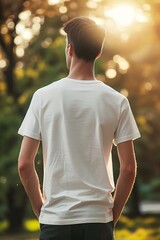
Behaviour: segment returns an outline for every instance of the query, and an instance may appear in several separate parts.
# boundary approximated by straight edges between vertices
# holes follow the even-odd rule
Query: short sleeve
[[[140,133],[139,131],[133,115],[132,111],[130,107],[130,105],[127,99],[128,98],[124,98],[124,100],[122,101],[120,117],[118,123],[115,133],[114,140],[114,144],[116,145],[122,142],[128,141],[130,140],[134,140],[140,137]]]
[[[39,123],[39,105],[40,105],[39,101],[39,97],[37,93],[38,92],[35,92],[32,98],[30,105],[22,123],[18,131],[18,135],[19,133],[20,135],[30,137],[37,140],[41,140],[41,135]]]

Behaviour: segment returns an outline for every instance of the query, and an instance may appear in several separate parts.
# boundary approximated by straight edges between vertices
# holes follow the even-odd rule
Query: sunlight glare
[[[145,3],[143,5],[143,9],[146,11],[151,11],[151,6],[149,4]]]
[[[136,17],[136,21],[139,22],[143,23],[147,23],[149,20],[148,16],[144,14],[142,10],[138,10],[140,11],[137,11]]]
[[[118,27],[123,28],[128,27],[135,23],[135,22],[144,23],[148,23],[150,20],[150,16],[141,9],[133,5],[121,4],[123,5],[116,5],[110,8],[106,8],[105,13],[106,17],[110,18],[111,19],[115,22]],[[149,11],[149,9],[150,5],[146,5],[147,10]]]
[[[110,9],[106,9],[105,11],[105,15],[108,17],[112,18],[118,26],[123,27],[127,27],[131,25],[135,20],[136,16],[136,8],[134,6],[126,5],[121,5],[117,6],[114,6],[114,7]]]
[[[127,42],[129,40],[130,36],[129,37],[128,33],[122,32],[120,36],[122,41]]]

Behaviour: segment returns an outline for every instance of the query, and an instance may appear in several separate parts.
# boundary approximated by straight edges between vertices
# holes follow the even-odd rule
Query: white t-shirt
[[[44,171],[43,192],[45,200],[44,204],[41,209],[41,213],[39,219],[40,223],[47,224],[55,224],[60,225],[93,222],[108,222],[113,220],[112,212],[113,204],[112,192],[114,191],[114,185],[111,153],[113,142],[117,145],[122,142],[140,137],[138,129],[133,116],[127,98],[102,82],[97,80],[77,80],[68,78],[64,78],[36,91],[33,97],[27,113],[18,132],[23,136],[27,136],[35,139],[42,140],[43,150]]]

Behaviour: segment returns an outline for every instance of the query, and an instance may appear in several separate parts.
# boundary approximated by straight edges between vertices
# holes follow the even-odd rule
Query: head
[[[87,62],[94,62],[96,58],[100,56],[102,50],[103,44],[105,37],[105,30],[101,27],[97,25],[94,21],[89,18],[85,17],[77,17],[70,20],[64,24],[64,30],[67,34],[66,39],[66,57],[68,69],[70,66],[71,58],[74,56],[79,59],[83,60]]]

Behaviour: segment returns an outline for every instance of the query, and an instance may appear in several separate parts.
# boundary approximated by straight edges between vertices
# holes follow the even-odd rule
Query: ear
[[[73,51],[74,53],[73,46],[72,44],[68,44],[68,50],[69,56],[73,56]]]

